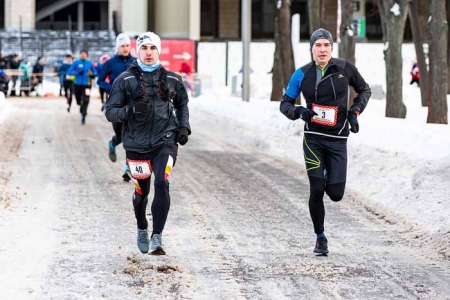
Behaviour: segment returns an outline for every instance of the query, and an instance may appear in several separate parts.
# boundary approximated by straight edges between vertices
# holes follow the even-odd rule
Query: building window
[[[201,0],[201,21],[200,19],[201,25],[200,30],[202,39],[207,38],[205,39],[212,38],[217,38],[218,36],[217,30],[218,26],[217,24],[218,18],[217,14],[218,0]]]

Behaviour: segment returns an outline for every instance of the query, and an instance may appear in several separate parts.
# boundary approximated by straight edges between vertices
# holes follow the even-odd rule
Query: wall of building
[[[35,0],[5,0],[5,28],[12,29],[16,29],[21,28],[25,30],[35,29]]]
[[[196,40],[200,40],[200,25],[201,5],[201,1],[199,0],[189,0],[189,39]]]
[[[187,38],[195,40],[200,40],[200,23],[204,21],[208,27],[205,34],[208,39],[220,39],[239,40],[240,36],[241,10],[240,4],[241,0],[109,0],[101,5],[102,9],[98,16],[98,20],[94,20],[97,29],[114,29],[113,12],[117,11],[119,15],[119,25],[122,31],[139,32],[150,30],[157,32],[164,38]],[[21,25],[23,30],[31,30],[36,28],[36,0],[1,0],[4,11],[4,23],[4,29],[18,29]],[[272,0],[252,0],[253,6],[253,27],[254,31],[252,35],[254,39],[272,39],[274,10],[272,6]],[[367,36],[369,40],[380,39],[382,35],[379,16],[374,5],[374,0],[354,0],[360,2],[361,11],[356,16],[365,16]],[[324,4],[322,12],[322,26],[329,29],[335,36],[337,21],[337,0],[321,0]],[[307,0],[292,0],[293,11],[302,13],[301,19],[303,38],[305,38],[305,28],[307,28],[307,15],[306,6]],[[199,18],[202,13],[200,3],[208,3],[209,10],[206,18]],[[54,20],[61,22],[60,26],[51,20],[45,20],[56,29],[63,29],[65,20]],[[411,36],[408,22],[405,31],[405,39]],[[420,10],[427,19],[428,15],[424,12],[428,9],[428,4]],[[85,20],[86,29],[90,29],[92,21]],[[73,17],[72,22],[76,25],[76,21]],[[107,4],[108,12],[104,13]]]
[[[155,28],[155,32],[159,34],[163,38],[189,38],[189,7],[190,1],[188,0],[181,1],[177,0],[155,0],[155,12],[154,16],[155,22],[154,24]]]
[[[148,17],[148,30],[153,31],[165,39],[185,39],[200,40],[200,0],[185,0],[181,1],[177,0],[149,0],[149,4]]]
[[[148,30],[148,12],[147,8],[148,4],[148,0],[133,0],[132,4],[128,1],[120,1],[121,13],[121,23],[122,31],[127,32],[144,32]],[[111,28],[112,28],[112,23],[110,24]]]
[[[109,0],[108,3],[108,28],[109,30],[113,30],[113,12],[116,11],[121,15],[121,10],[122,0]],[[121,23],[121,16],[119,19]]]
[[[239,30],[240,30],[240,0],[219,0],[219,10],[218,8],[219,16],[219,38],[228,39],[238,39],[240,36]]]

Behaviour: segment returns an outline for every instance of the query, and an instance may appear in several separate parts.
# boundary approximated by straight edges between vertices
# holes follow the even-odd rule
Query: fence
[[[55,68],[59,66],[66,54],[78,55],[79,51],[85,49],[89,51],[89,57],[92,61],[97,62],[102,54],[114,55],[115,45],[114,41],[115,37],[114,31],[84,31],[80,32],[74,31],[62,31],[40,30],[29,31],[11,30],[0,31],[0,52],[3,57],[13,54],[19,54],[21,60],[35,65],[39,57],[44,56],[46,59],[45,72],[49,73],[53,72]],[[57,80],[59,79],[50,77],[45,80]]]

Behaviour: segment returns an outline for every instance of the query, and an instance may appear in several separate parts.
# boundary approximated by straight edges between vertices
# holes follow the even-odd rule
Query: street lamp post
[[[242,0],[242,15],[241,26],[242,30],[241,35],[242,35],[243,53],[243,57],[242,74],[243,78],[242,93],[242,97],[243,101],[249,101],[250,95],[250,52],[251,30],[251,0]]]

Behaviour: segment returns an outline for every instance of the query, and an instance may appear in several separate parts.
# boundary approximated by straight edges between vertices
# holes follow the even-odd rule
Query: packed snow
[[[356,48],[356,65],[362,75],[373,89],[374,94],[363,114],[358,119],[361,131],[357,134],[351,134],[348,140],[348,166],[347,193],[355,195],[364,206],[385,216],[390,222],[402,227],[420,242],[427,243],[432,242],[439,247],[441,253],[450,256],[450,195],[448,191],[450,181],[450,125],[426,124],[428,108],[421,106],[420,90],[415,84],[410,86],[410,69],[416,57],[413,44],[403,44],[403,100],[407,108],[406,119],[385,118],[386,100],[382,92],[386,90],[385,69],[383,51],[384,45],[380,43],[357,43]],[[204,115],[227,120],[228,127],[220,129],[234,138],[229,142],[244,147],[250,147],[255,151],[293,161],[293,167],[298,168],[304,165],[302,149],[303,121],[291,121],[279,112],[279,103],[270,100],[274,43],[251,43],[251,102],[242,102],[239,93],[241,80],[239,71],[242,65],[242,45],[238,42],[228,42],[228,70],[224,59],[226,52],[225,43],[199,43],[198,74],[202,81],[202,94],[189,102],[192,117]],[[309,61],[309,43],[301,43],[295,46],[295,59],[297,68]],[[0,125],[8,115],[11,106],[2,98],[0,102]],[[44,90],[57,94],[58,86],[54,83],[44,81]],[[299,171],[299,175],[307,181],[305,173]],[[332,54],[337,55],[337,44]],[[225,87],[226,77],[229,83]]]

